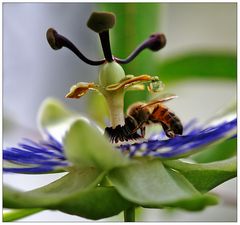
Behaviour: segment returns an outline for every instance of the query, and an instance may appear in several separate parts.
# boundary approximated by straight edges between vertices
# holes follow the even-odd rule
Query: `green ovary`
[[[99,76],[99,83],[102,88],[106,88],[106,86],[117,83],[122,79],[125,78],[125,73],[122,67],[117,63],[113,61],[114,62],[106,63],[100,67]]]

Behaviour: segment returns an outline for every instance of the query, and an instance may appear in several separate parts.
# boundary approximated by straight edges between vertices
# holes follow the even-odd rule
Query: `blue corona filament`
[[[137,156],[146,157],[152,157],[169,159],[174,158],[180,158],[189,153],[194,153],[196,148],[200,148],[215,142],[223,138],[236,129],[237,125],[237,119],[235,119],[202,129],[198,127],[194,127],[190,124],[186,126],[188,132],[181,136],[179,136],[173,139],[154,139],[150,137],[148,140],[132,144],[123,144],[115,148],[116,151],[120,151],[132,158]],[[24,173],[35,173],[50,172],[56,170],[63,170],[72,165],[64,155],[64,149],[62,143],[58,142],[55,138],[48,133],[47,140],[35,142],[25,138],[17,147],[12,147],[4,149],[3,156],[4,161],[12,163],[11,167],[4,167],[3,172]],[[162,131],[153,136],[163,136]],[[228,139],[236,136],[233,134]]]

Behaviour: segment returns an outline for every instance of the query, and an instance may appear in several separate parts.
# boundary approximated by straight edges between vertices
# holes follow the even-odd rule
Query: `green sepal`
[[[126,208],[132,206],[132,203],[122,198],[113,187],[98,187],[98,185],[103,178],[104,174],[93,168],[88,168],[84,170],[77,170],[73,171],[52,183],[40,188],[26,192],[19,191],[7,186],[3,186],[3,206],[6,208],[13,208],[17,209],[28,208],[38,208],[58,210],[71,214],[80,216],[91,219],[99,219],[116,215]]]
[[[75,168],[71,168],[71,172],[57,180],[49,184],[39,188],[35,189],[32,191],[24,192],[21,196],[21,193],[18,197],[18,191],[11,188],[4,189],[4,206],[8,208],[36,208],[44,206],[52,205],[53,204],[57,204],[73,194],[95,187],[99,183],[103,176],[103,174],[97,170],[93,168],[86,168],[83,170],[76,170]],[[16,195],[14,198],[9,194],[11,193]],[[35,201],[31,200],[35,198]]]
[[[12,222],[18,220],[22,218],[24,218],[33,214],[43,211],[43,209],[39,208],[34,208],[30,209],[18,209],[7,212],[4,212],[3,215],[3,222]]]
[[[66,132],[74,121],[79,120],[89,121],[89,119],[76,112],[68,110],[64,104],[58,100],[53,98],[47,98],[42,104],[39,110],[38,117],[38,124],[41,130],[42,132],[43,130],[43,135],[46,135],[46,131],[52,135],[55,138],[60,141],[62,141],[62,139]],[[94,127],[98,126],[92,122],[91,123]]]
[[[43,128],[57,124],[62,122],[68,119],[72,116],[72,112],[71,112],[65,108],[65,107],[61,102],[56,99],[50,98],[46,98],[48,99],[44,100],[40,107],[38,115],[39,126],[40,124],[41,128]]]
[[[236,156],[237,152],[237,139],[235,138],[231,139],[228,139],[215,145],[206,146],[203,151],[201,151],[191,156],[192,159],[198,163],[206,163],[223,160]]]
[[[51,195],[42,195],[44,194],[33,195],[12,189],[8,187],[4,187],[4,207],[9,208],[26,208],[41,207],[46,209],[59,210],[66,213],[73,215],[77,215],[86,218],[95,220],[113,216],[118,214],[125,209],[126,209],[134,205],[125,199],[119,194],[115,188],[111,187],[96,187],[96,188],[72,194],[64,199],[59,196],[58,200],[51,203],[52,198],[46,201],[41,201],[42,197],[46,199]],[[54,197],[57,198],[57,196]]]
[[[67,202],[63,203],[59,205],[58,209],[66,213],[76,215],[87,218],[92,219],[100,219],[113,216],[118,214],[122,211],[128,208],[133,206],[134,204],[122,197],[114,187],[96,187],[96,188],[72,198]]]
[[[78,120],[73,123],[70,129],[66,135],[64,139],[64,146],[66,157],[71,162],[76,166],[81,168],[84,167],[94,167],[100,170],[107,171],[115,167],[123,166],[130,162],[129,160],[121,154],[121,152],[115,149],[103,135],[98,130],[94,128],[87,122],[82,120]]]
[[[172,160],[164,161],[164,165],[177,171],[178,171],[187,178],[196,189],[201,192],[204,193],[209,191],[220,184],[232,178],[236,177],[237,173],[236,157],[234,157],[229,159],[210,163],[199,164],[197,163],[190,163],[184,162],[180,160]]]
[[[218,197],[212,194],[207,194],[203,195],[197,195],[187,199],[183,199],[175,202],[165,204],[164,206],[165,208],[169,207],[174,208],[181,208],[190,211],[199,211],[203,210],[206,206],[211,206],[215,205],[219,203]]]
[[[188,210],[200,210],[208,205],[212,205],[217,203],[216,197],[209,195],[203,195],[197,191],[191,183],[182,175],[180,173],[168,168],[165,168],[160,160],[151,160],[143,161],[121,168],[116,168],[110,172],[109,177],[112,183],[122,196],[131,201],[144,207],[154,208],[175,207],[182,208]]]

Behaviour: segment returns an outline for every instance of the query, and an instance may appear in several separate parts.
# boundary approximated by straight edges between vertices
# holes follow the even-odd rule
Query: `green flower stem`
[[[124,222],[135,222],[135,208],[133,207],[131,207],[125,210],[124,211]]]
[[[38,208],[34,208],[32,209],[25,209],[13,210],[9,212],[4,213],[3,216],[3,222],[10,222],[15,221],[22,218],[26,217],[39,212],[45,209]]]
[[[107,102],[108,108],[109,108],[111,125],[114,129],[117,125],[124,125],[125,123],[123,107],[124,107],[124,91],[125,90],[121,89],[117,91],[104,91],[104,95]]]

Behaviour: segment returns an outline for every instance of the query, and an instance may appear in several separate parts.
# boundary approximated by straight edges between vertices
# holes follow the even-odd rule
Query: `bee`
[[[182,135],[183,131],[183,127],[180,119],[163,104],[164,102],[168,101],[177,97],[176,95],[169,95],[162,98],[158,98],[153,100],[148,103],[138,102],[133,104],[129,107],[127,111],[127,115],[125,118],[125,124],[122,126],[119,125],[114,128],[110,127],[105,128],[105,134],[109,137],[111,141],[117,143],[118,141],[122,141],[135,140],[140,138],[144,138],[146,126],[153,124],[160,124],[162,127],[167,137],[173,138],[177,135]]]

